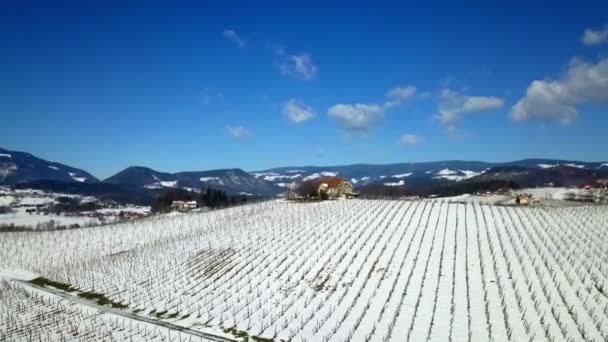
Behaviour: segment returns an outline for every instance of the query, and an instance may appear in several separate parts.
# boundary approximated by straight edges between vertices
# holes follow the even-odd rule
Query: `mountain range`
[[[0,185],[10,185],[99,195],[104,194],[111,198],[115,197],[145,199],[156,195],[169,188],[182,188],[193,190],[212,188],[224,190],[228,193],[255,196],[275,196],[295,186],[300,182],[331,176],[347,178],[360,192],[369,189],[399,189],[411,192],[432,193],[441,188],[470,188],[470,184],[484,184],[500,182],[510,182],[522,187],[551,186],[577,186],[608,181],[608,162],[588,162],[548,159],[528,159],[502,163],[458,160],[416,163],[374,164],[360,164],[337,166],[312,166],[282,167],[250,172],[239,169],[223,169],[203,171],[167,173],[140,166],[132,166],[106,179],[101,181],[86,171],[59,163],[46,161],[24,152],[11,151],[0,148]]]
[[[100,181],[88,172],[56,162],[50,162],[36,157],[28,153],[8,150],[0,148],[0,184],[11,184],[24,183],[41,180],[51,180],[65,182],[92,183],[97,183]]]

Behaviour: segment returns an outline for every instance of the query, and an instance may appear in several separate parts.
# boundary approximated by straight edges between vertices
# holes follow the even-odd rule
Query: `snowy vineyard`
[[[0,280],[0,340],[120,340],[201,341],[206,339],[186,332],[179,333],[126,317],[146,318],[234,340],[248,336],[256,340],[337,341],[608,341],[608,209],[600,206],[560,208],[522,208],[430,201],[384,201],[355,200],[303,204],[275,201],[198,214],[158,217],[105,227],[51,232],[0,233],[0,269],[6,272],[27,271],[74,289],[63,297],[12,279]],[[115,316],[84,305],[78,293],[101,293],[126,316]]]

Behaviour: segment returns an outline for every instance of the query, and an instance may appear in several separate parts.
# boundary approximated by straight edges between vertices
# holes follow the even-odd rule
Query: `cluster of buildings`
[[[171,209],[174,211],[187,212],[198,208],[198,203],[195,201],[173,201],[171,205]]]
[[[354,192],[352,183],[341,177],[326,177],[302,183],[299,188],[294,191],[290,191],[288,194],[288,199],[297,200],[315,200],[336,199],[343,198],[350,199],[358,197],[358,193]]]

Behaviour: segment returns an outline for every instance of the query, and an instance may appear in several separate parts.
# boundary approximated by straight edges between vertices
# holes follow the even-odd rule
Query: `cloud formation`
[[[328,115],[337,121],[345,130],[361,134],[366,134],[370,129],[374,125],[382,120],[386,111],[399,105],[416,94],[417,90],[414,86],[403,86],[393,88],[387,92],[385,102],[379,104],[375,103],[367,104],[336,104],[328,109]]]
[[[246,46],[246,41],[239,36],[236,31],[232,30],[224,30],[222,34],[225,38],[231,41],[237,45],[238,47],[243,48]]]
[[[581,42],[585,45],[591,46],[595,46],[600,45],[607,41],[608,41],[608,25],[605,25],[604,27],[598,30],[594,30],[589,28],[585,30],[581,38]]]
[[[303,80],[312,80],[317,76],[318,72],[318,67],[314,63],[311,58],[309,54],[305,53],[293,55],[286,55],[283,50],[282,58],[279,64],[279,70],[283,75],[288,76],[294,77]]]
[[[227,125],[226,128],[229,134],[233,137],[237,139],[243,139],[247,138],[251,136],[251,133],[243,126],[235,126]]]
[[[398,105],[415,95],[417,90],[415,86],[405,86],[401,87],[395,87],[388,91],[386,96],[387,100],[383,106],[390,108]]]
[[[284,104],[283,108],[283,112],[286,117],[293,123],[297,124],[302,123],[313,118],[315,114],[312,108],[299,103],[294,99],[290,99]]]
[[[419,144],[423,142],[423,140],[420,136],[412,134],[402,134],[398,142],[402,145],[415,145]]]
[[[491,96],[468,96],[447,88],[441,90],[439,97],[438,113],[435,117],[445,129],[449,135],[454,136],[458,134],[457,124],[464,114],[468,113],[488,111],[502,108],[504,104],[504,100],[500,98]]]
[[[559,79],[553,80],[534,80],[527,89],[526,95],[513,106],[511,112],[511,118],[516,121],[534,120],[543,121],[558,121],[565,125],[569,124],[577,117],[578,113],[576,106],[585,103],[608,103],[608,58],[605,58],[594,64],[575,58],[568,64],[567,69]]]
[[[383,106],[376,104],[336,104],[328,109],[328,115],[339,122],[339,123],[344,129],[361,133],[367,133],[371,127],[383,118],[384,114],[384,110]]]

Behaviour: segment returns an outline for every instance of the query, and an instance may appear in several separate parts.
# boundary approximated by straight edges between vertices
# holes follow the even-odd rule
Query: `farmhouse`
[[[352,198],[357,195],[353,192],[353,187],[351,183],[342,178],[338,177],[329,177],[320,179],[317,183],[317,193],[320,198],[341,198],[339,197]]]
[[[198,205],[196,201],[173,201],[171,205],[171,209],[173,210],[180,211],[189,211],[198,208]]]

